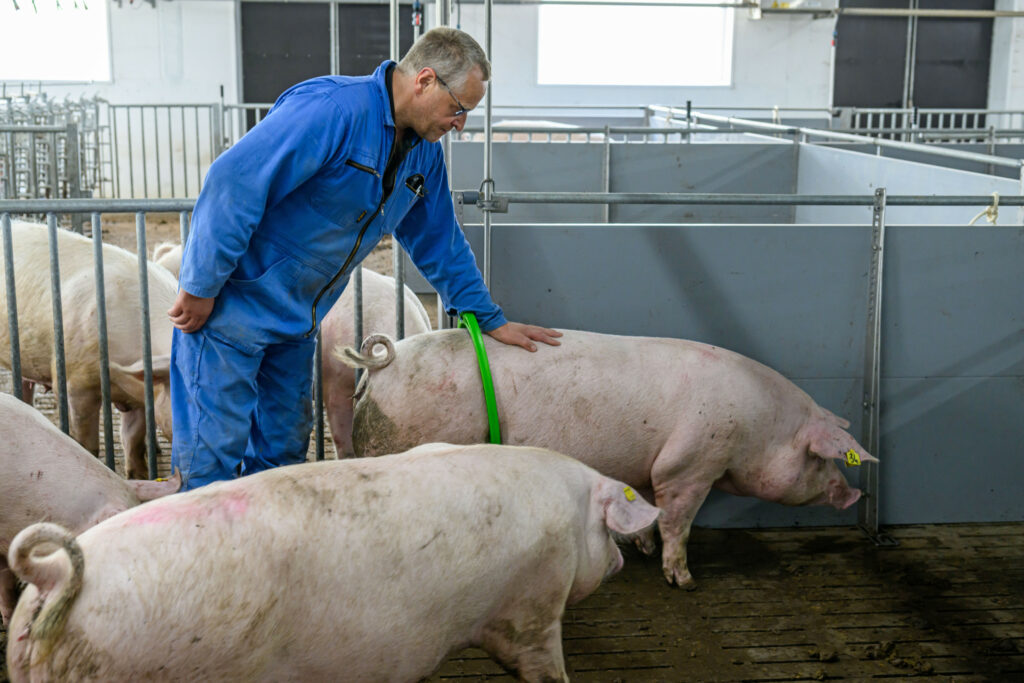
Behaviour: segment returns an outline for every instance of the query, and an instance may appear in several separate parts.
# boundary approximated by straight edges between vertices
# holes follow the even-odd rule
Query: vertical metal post
[[[66,129],[66,155],[65,170],[68,181],[68,198],[78,198],[83,196],[81,189],[80,160],[79,129],[77,123],[68,123]],[[83,235],[84,214],[71,214],[70,218],[73,231]]]
[[[0,225],[2,229],[5,275],[7,312],[11,354],[12,387],[14,396],[20,400],[24,399],[22,388],[22,375],[20,359],[20,341],[18,323],[14,266],[11,218],[9,213],[3,213],[0,217]]]
[[[201,154],[200,137],[200,127],[199,108],[198,106],[193,109],[194,114],[195,142],[195,159],[196,181],[197,195],[202,184]]]
[[[66,364],[62,312],[62,304],[59,259],[57,217],[53,212],[47,214],[50,262],[51,294],[54,340],[54,353],[56,360],[56,375],[53,386],[57,396],[60,428],[64,433],[69,433],[69,417],[66,374]]]
[[[363,338],[363,271],[362,266],[355,268],[351,279],[351,283],[353,287],[354,307],[354,345],[357,350],[361,349]],[[360,369],[354,369],[356,385],[358,385],[362,373]]]
[[[148,189],[148,179],[147,146],[147,140],[145,122],[145,106],[139,106],[140,132],[140,151],[142,166],[143,192],[144,197],[150,197]]]
[[[131,111],[131,107],[125,107],[127,136],[128,160],[129,186],[131,198],[135,198],[134,181],[134,165],[133,152],[134,146],[132,142],[132,134]]]
[[[867,318],[863,391],[863,423],[861,443],[872,455],[879,456],[879,417],[881,342],[881,310],[883,289],[886,191],[883,187],[875,190],[875,199],[872,216],[872,240],[869,272]],[[858,508],[858,525],[877,545],[894,545],[895,541],[879,531],[879,475],[878,464],[865,462],[862,466],[861,484],[865,495]]]
[[[330,74],[337,75],[340,71],[340,49],[338,29],[338,8],[337,3],[333,1],[329,3],[329,15],[330,29],[329,33],[330,39]]]
[[[217,102],[212,105],[211,126],[212,149],[213,155],[211,162],[217,158],[225,150],[225,142],[223,132],[224,106],[222,102]]]
[[[158,114],[158,109],[155,105],[151,107],[153,115],[154,143],[154,152],[156,172],[156,197],[163,197],[162,176],[161,168],[162,164],[161,157],[160,132]],[[151,196],[147,192],[147,197]]]
[[[179,109],[180,117],[182,140],[182,167],[184,190],[184,196],[189,197],[188,180],[189,173],[188,158],[188,138],[186,128],[185,112],[186,108],[184,106]],[[198,131],[195,133],[198,135]]]
[[[606,125],[604,131],[604,138],[602,162],[602,190],[605,194],[610,192],[610,175],[611,151],[610,126]],[[603,204],[602,217],[604,223],[610,223],[610,218],[611,204]]]
[[[491,288],[491,245],[492,217],[490,205],[493,196],[492,159],[492,144],[493,140],[492,121],[493,110],[492,101],[493,82],[487,86],[485,100],[485,124],[483,198],[485,202],[483,231],[484,235],[482,276],[486,287]],[[493,53],[492,44],[493,22],[493,0],[485,0],[485,49],[487,58],[491,63],[493,72]]]
[[[180,242],[183,248],[187,241],[190,229],[189,216],[187,211],[183,211],[179,213],[179,230]]]
[[[109,366],[108,333],[106,312],[102,233],[99,213],[92,213],[91,218],[96,296],[97,302],[100,366],[101,401],[104,436],[104,450],[106,464],[111,470],[115,469],[110,376]]]
[[[314,358],[313,379],[315,426],[315,460],[320,461],[325,460],[325,440],[323,394],[322,353],[322,331],[318,329],[316,337]]]
[[[405,308],[404,304],[405,266],[402,250],[397,240],[392,237],[393,268],[395,283],[395,321],[396,339],[404,339],[404,316]],[[391,59],[398,62],[400,56],[398,0],[390,0],[390,34],[391,40],[390,49]]]
[[[157,446],[153,388],[152,352],[150,321],[147,252],[145,229],[145,214],[141,211],[136,213],[137,250],[139,269],[140,298],[145,394],[146,441],[148,461],[149,479],[157,478]]]
[[[171,114],[171,108],[169,105],[167,109],[167,125],[168,147],[168,159],[170,182],[170,197],[176,197],[175,184],[175,174],[173,134],[173,126]]]
[[[915,73],[916,50],[918,21],[916,16],[909,16],[907,20],[907,43],[905,53],[905,65],[902,107],[908,109],[913,106],[913,93]],[[908,0],[909,9],[917,9],[919,0]]]

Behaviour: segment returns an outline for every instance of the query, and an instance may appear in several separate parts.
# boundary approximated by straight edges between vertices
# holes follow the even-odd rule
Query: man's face
[[[425,68],[418,74],[417,79],[420,86],[418,113],[413,127],[424,140],[435,142],[452,129],[461,131],[465,125],[468,111],[474,109],[485,96],[486,86],[479,67],[472,67],[464,82],[454,87],[439,80],[433,69]],[[466,111],[456,114],[463,107]]]

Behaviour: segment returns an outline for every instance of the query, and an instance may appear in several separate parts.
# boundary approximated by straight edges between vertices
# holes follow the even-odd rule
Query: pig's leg
[[[99,455],[99,439],[98,424],[101,398],[98,393],[91,391],[74,390],[69,387],[69,419],[71,436],[87,450],[94,455]]]
[[[717,460],[712,452],[705,452],[700,449],[674,447],[671,442],[660,452],[652,466],[652,483],[655,493],[655,504],[662,511],[658,524],[662,540],[663,571],[667,582],[689,590],[695,589],[696,584],[688,569],[687,560],[687,544],[692,523],[700,507],[706,498],[714,482],[720,476],[708,468]]]
[[[17,601],[17,583],[13,572],[10,570],[5,557],[0,552],[0,620],[5,628],[9,625],[10,618]]]
[[[498,619],[486,627],[482,637],[481,647],[503,666],[517,674],[519,680],[528,682],[561,683],[570,681],[565,670],[562,645],[560,616],[556,616],[545,628],[529,618]]]
[[[22,400],[29,405],[33,405],[34,390],[35,382],[23,379],[21,383],[22,389]]]
[[[145,410],[137,407],[121,412],[121,418],[120,435],[125,457],[125,465],[126,477],[130,479],[148,479],[148,470],[146,444],[146,433]]]

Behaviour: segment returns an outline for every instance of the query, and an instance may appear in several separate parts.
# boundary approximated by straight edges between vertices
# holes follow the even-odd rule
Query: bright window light
[[[0,80],[61,81],[109,81],[111,77],[108,31],[108,12],[105,0],[61,0],[59,9],[57,0],[35,0],[35,9],[31,0],[17,0],[18,10],[12,0],[2,0],[0,4]]]
[[[734,9],[692,6],[684,7],[569,5],[542,5],[539,10],[538,84],[560,85],[723,86],[731,84],[731,71]]]

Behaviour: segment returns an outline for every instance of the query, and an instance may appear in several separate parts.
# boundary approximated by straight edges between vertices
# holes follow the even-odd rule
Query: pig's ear
[[[851,465],[863,462],[878,462],[878,459],[866,451],[850,434],[834,425],[817,425],[808,432],[808,449],[811,454],[823,459],[834,459],[848,461]]]
[[[175,493],[181,488],[181,479],[180,472],[176,472],[173,476],[167,479],[150,481],[151,480],[127,480],[128,484],[142,503],[151,500]]]
[[[622,535],[629,536],[644,530],[652,525],[658,518],[660,511],[648,503],[630,487],[612,479],[603,479],[594,490],[603,509],[605,525],[612,531]]]

